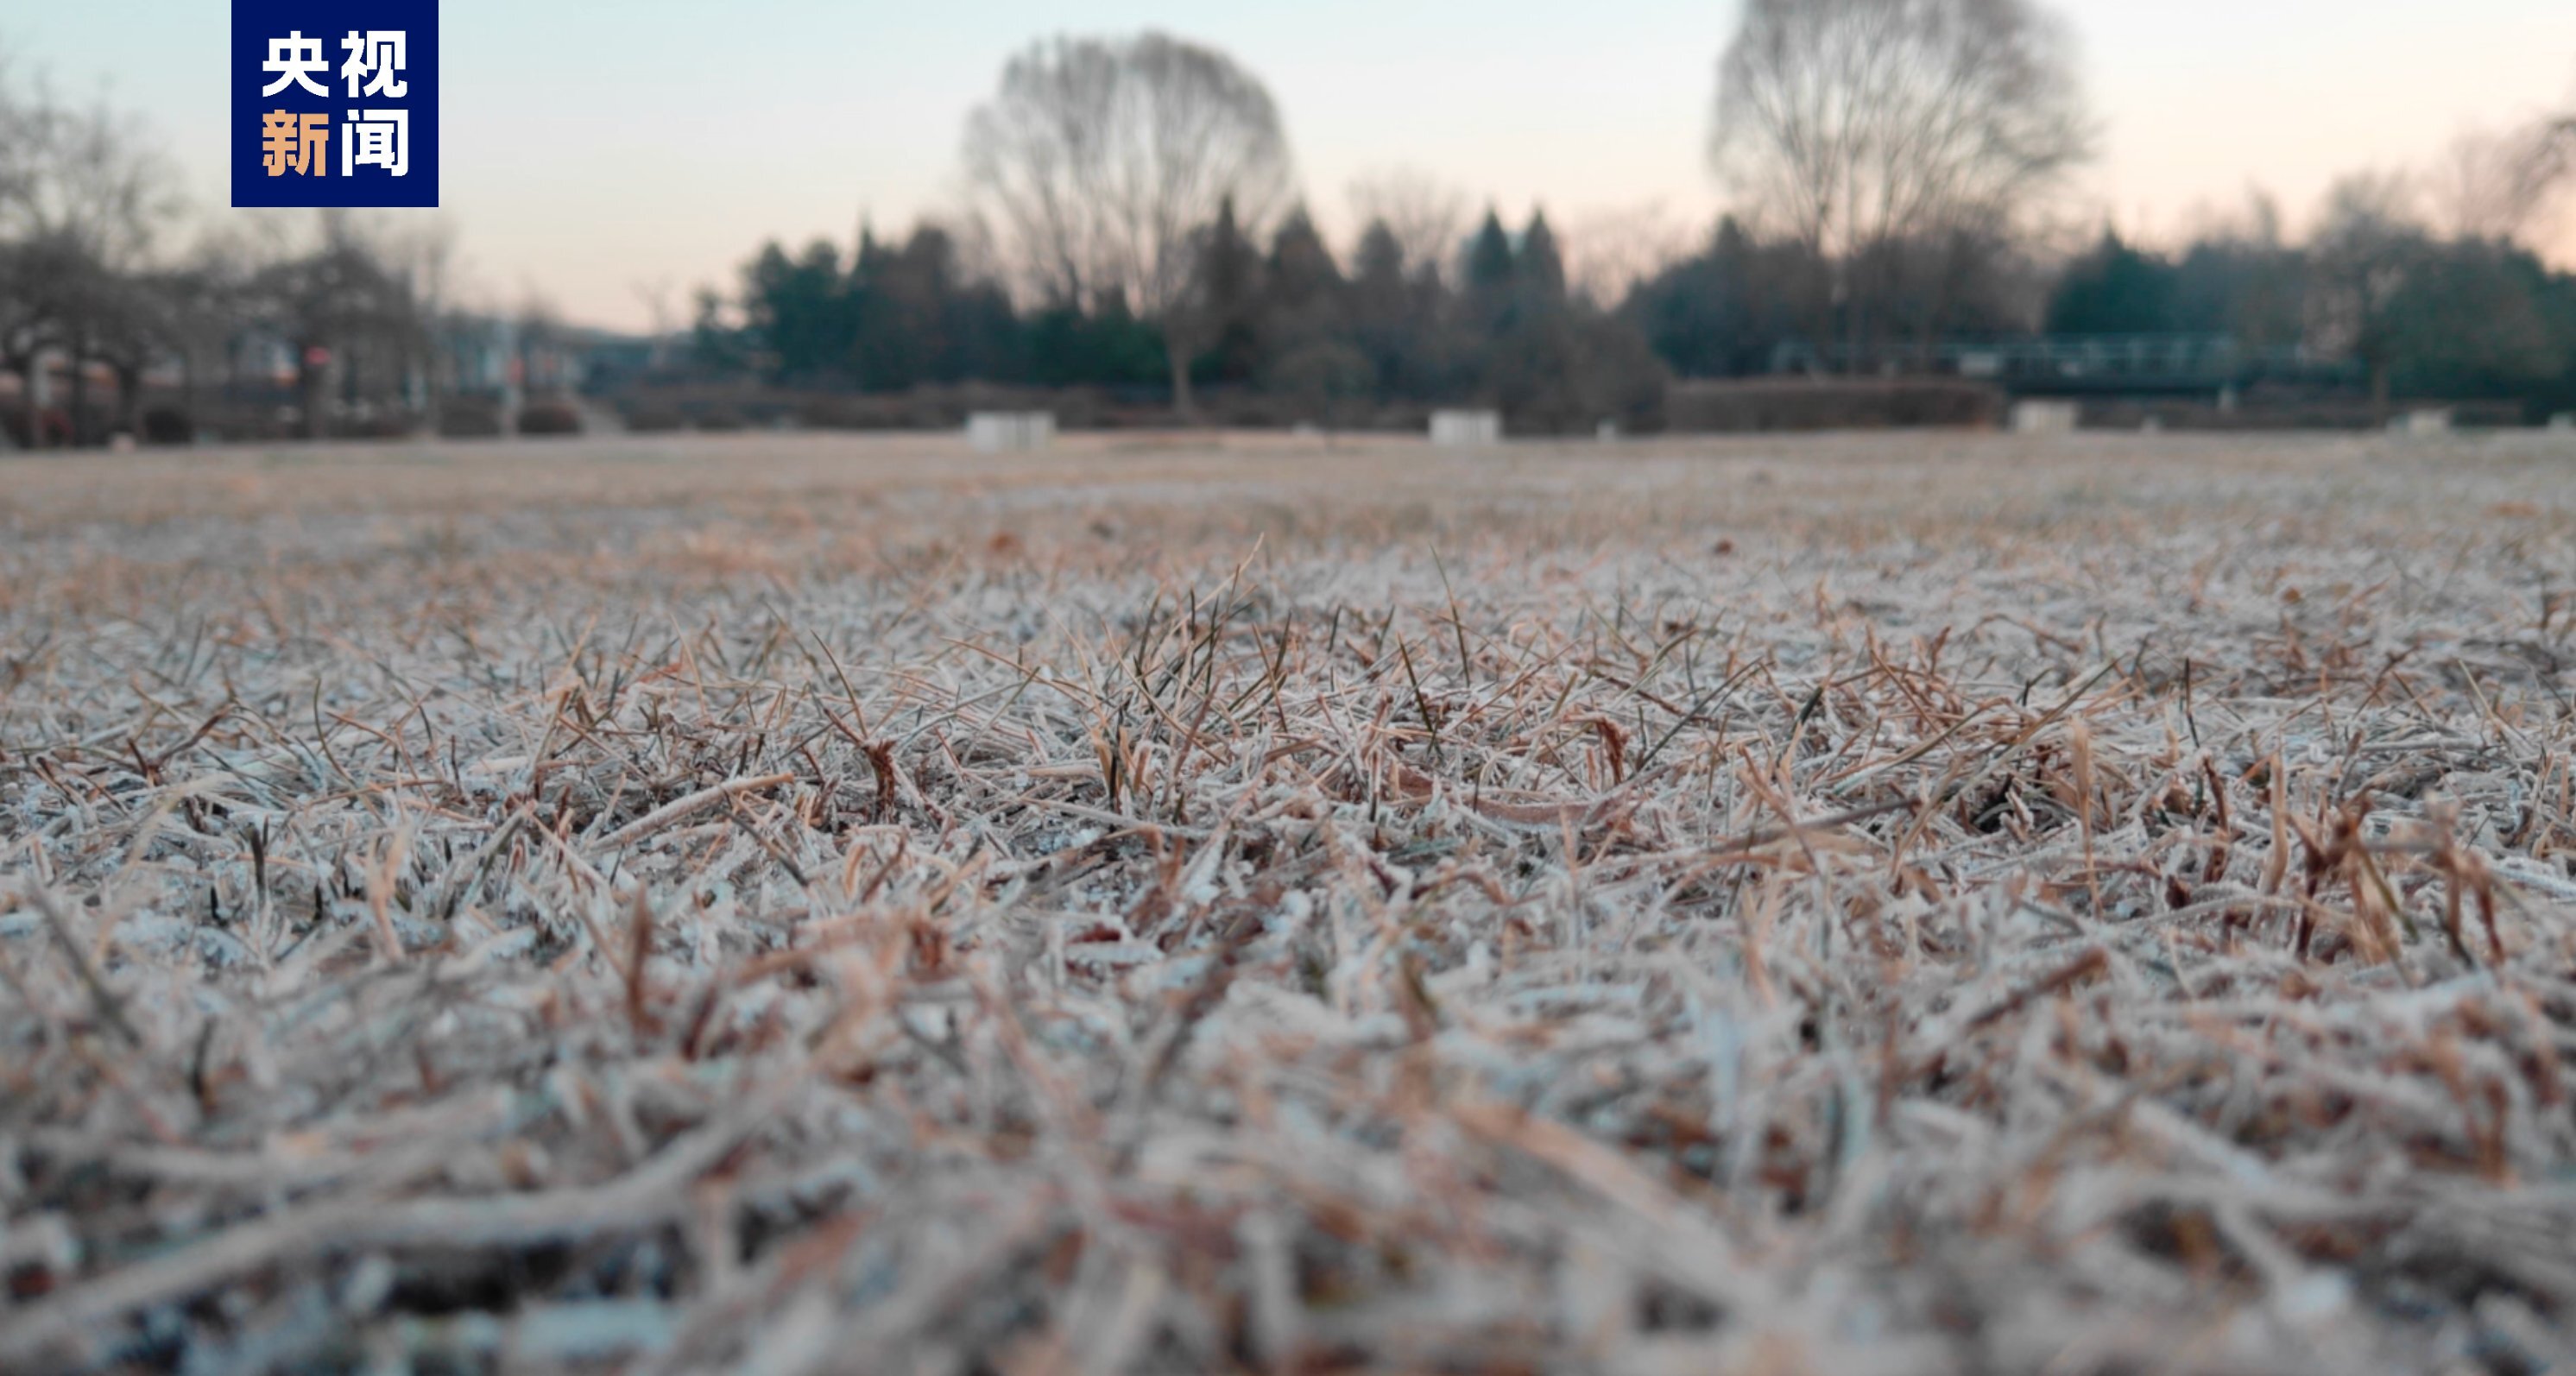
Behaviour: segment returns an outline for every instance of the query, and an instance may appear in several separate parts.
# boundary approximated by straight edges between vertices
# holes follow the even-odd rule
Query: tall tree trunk
[[[86,335],[76,334],[70,353],[71,375],[69,393],[69,442],[75,449],[89,442],[87,344]]]
[[[442,344],[434,343],[428,349],[425,367],[426,391],[423,409],[423,419],[429,433],[434,436],[440,432],[445,405],[450,395],[457,390],[456,372],[452,355]]]
[[[1174,411],[1183,420],[1195,419],[1196,411],[1190,376],[1190,366],[1195,350],[1188,340],[1167,330],[1165,339],[1171,377]]]
[[[1813,360],[1810,369],[1811,375],[1822,376],[1831,373],[1829,354],[1833,343],[1836,304],[1835,295],[1836,270],[1825,257],[1822,241],[1818,239],[1809,245],[1810,264],[1814,273],[1813,290],[1814,311],[1812,320]]]
[[[1876,325],[1870,313],[1871,295],[1866,271],[1856,269],[1851,276],[1846,298],[1848,309],[1845,327],[1849,338],[1849,350],[1845,370],[1850,376],[1863,376],[1872,370],[1872,332]]]
[[[1954,233],[1945,241],[1930,302],[1917,336],[1917,368],[1926,375],[1935,372],[1935,353],[1956,292],[1957,280],[1964,273],[1963,261],[1966,255],[1961,236]]]
[[[298,349],[296,365],[297,389],[301,412],[300,423],[304,438],[309,440],[322,438],[321,413],[325,380],[322,368],[315,366],[311,359],[311,345],[300,345]]]
[[[8,368],[18,377],[20,385],[20,407],[25,448],[31,452],[42,447],[41,410],[37,397],[36,376],[41,363],[38,359],[30,358],[22,362],[12,362]]]
[[[198,424],[196,413],[198,385],[197,351],[192,340],[180,349],[181,387],[179,410],[188,431],[188,441],[193,443]]]
[[[116,368],[118,392],[118,430],[139,440],[140,390],[142,368],[140,364],[120,363]]]

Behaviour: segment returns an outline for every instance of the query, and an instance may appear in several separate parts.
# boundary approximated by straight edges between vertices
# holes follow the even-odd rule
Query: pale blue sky
[[[1162,28],[1226,48],[1266,79],[1283,105],[1309,197],[1329,228],[1342,229],[1343,189],[1352,176],[1396,164],[1418,166],[1517,217],[1539,202],[1561,223],[1654,201],[1697,222],[1722,204],[1702,159],[1715,62],[1735,19],[1732,0],[1591,0],[1581,6],[1520,0],[1315,0],[1251,7],[1144,0],[936,0],[906,4],[807,0],[444,0],[444,200],[472,280],[495,303],[538,289],[576,319],[642,324],[635,282],[721,283],[764,236],[848,238],[862,212],[891,229],[949,198],[960,126],[1011,51],[1038,34]],[[2084,180],[2087,204],[2148,235],[2179,229],[2197,205],[2234,204],[2259,184],[2298,217],[2338,171],[2428,163],[2461,129],[2522,118],[2576,93],[2576,0],[2061,0],[2081,40],[2088,86],[2105,126],[2105,156]],[[198,214],[224,216],[224,0],[0,0],[0,41],[71,93],[103,93],[145,116],[183,168]]]

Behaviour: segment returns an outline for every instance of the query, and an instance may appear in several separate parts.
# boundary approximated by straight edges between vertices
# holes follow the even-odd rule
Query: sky
[[[697,285],[730,286],[737,265],[767,238],[851,240],[862,221],[894,233],[956,201],[959,131],[1012,52],[1038,36],[1159,28],[1225,49],[1267,81],[1282,107],[1308,199],[1328,232],[1348,235],[1345,190],[1355,176],[1416,167],[1518,221],[1539,206],[1561,227],[1655,207],[1670,224],[1710,222],[1725,203],[1704,159],[1717,59],[1736,21],[1733,0],[1306,0],[1217,6],[1134,0],[616,0],[443,0],[443,203],[472,292],[497,307],[540,296],[571,320],[629,329],[649,324],[656,298],[681,311]],[[2264,188],[2298,221],[2340,172],[2430,165],[2460,133],[2576,104],[2576,0],[2056,0],[2075,34],[2103,142],[2068,211],[2153,241]],[[198,218],[227,216],[225,0],[0,0],[0,48],[68,96],[102,98],[137,114],[181,171]],[[2561,227],[2551,256],[2576,264],[2576,227]]]

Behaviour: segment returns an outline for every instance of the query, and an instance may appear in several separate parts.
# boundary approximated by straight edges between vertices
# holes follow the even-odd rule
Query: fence
[[[2060,435],[2073,433],[2077,429],[2081,416],[2081,407],[2075,402],[2025,400],[2013,404],[2010,415],[2011,431],[2021,435]]]
[[[1503,437],[1500,413],[1481,410],[1440,410],[1432,413],[1429,424],[1430,440],[1435,445],[1461,447],[1487,446],[1499,443]]]
[[[1051,443],[1057,428],[1053,412],[976,412],[968,417],[966,432],[970,445],[978,453],[1032,451],[1045,448]]]

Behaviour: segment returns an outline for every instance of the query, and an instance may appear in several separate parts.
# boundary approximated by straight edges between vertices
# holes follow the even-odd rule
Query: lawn
[[[713,436],[0,461],[0,1370],[836,1371],[2535,1371],[2576,1359],[2576,701],[2576,440],[1908,435],[1431,450],[1415,441],[1075,435],[1044,454],[976,457],[951,437]]]

